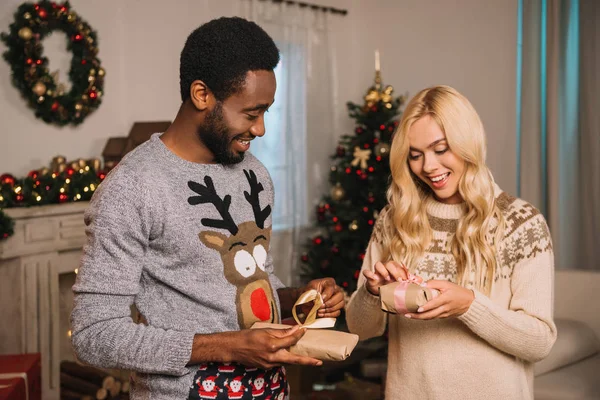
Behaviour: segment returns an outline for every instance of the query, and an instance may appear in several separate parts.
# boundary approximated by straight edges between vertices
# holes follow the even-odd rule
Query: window
[[[299,49],[294,46],[279,46],[281,53],[281,60],[274,72],[277,80],[277,89],[274,103],[265,115],[265,124],[266,134],[252,144],[252,153],[265,165],[273,180],[275,195],[275,201],[273,213],[273,230],[286,230],[306,223],[306,164],[305,160],[306,122],[304,61],[297,58],[303,58],[302,53],[290,54],[289,49]]]

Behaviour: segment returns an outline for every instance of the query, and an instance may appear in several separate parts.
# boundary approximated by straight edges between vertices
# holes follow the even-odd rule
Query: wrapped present
[[[408,273],[408,279],[381,286],[379,292],[382,310],[390,313],[401,314],[412,313],[417,312],[418,308],[439,295],[439,291],[435,289],[427,288],[422,278]]]
[[[321,295],[315,290],[311,289],[301,295],[293,307],[292,312],[294,319],[298,325],[307,328],[307,330],[303,337],[294,345],[289,350],[290,352],[299,355],[311,357],[324,361],[341,361],[350,356],[358,341],[358,335],[333,330],[323,329],[333,327],[335,323],[335,318],[316,318],[317,312],[323,303]],[[295,311],[297,307],[314,301],[314,303],[303,324]],[[282,329],[289,329],[290,325],[256,322],[251,329],[267,328]]]
[[[27,399],[27,391],[24,379],[18,378],[8,378],[4,379],[0,378],[0,400],[18,400]]]
[[[0,355],[0,382],[0,386],[7,386],[7,381],[14,382],[15,379],[21,382],[24,389],[22,397],[1,397],[4,395],[8,396],[9,391],[18,391],[21,384],[16,385],[11,384],[12,389],[8,387],[0,390],[0,399],[11,399],[15,398],[29,400],[41,400],[41,360],[39,352],[34,354]]]

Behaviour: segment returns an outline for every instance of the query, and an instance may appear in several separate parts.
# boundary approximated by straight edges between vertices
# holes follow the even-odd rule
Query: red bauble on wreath
[[[8,46],[2,57],[10,64],[12,72],[12,82],[34,111],[36,116],[48,123],[63,126],[69,124],[78,125],[92,112],[100,106],[103,92],[105,73],[98,58],[97,36],[88,23],[75,13],[68,2],[61,4],[45,0],[35,3],[23,3],[18,7],[8,33],[1,33],[1,40]],[[51,73],[48,69],[48,60],[43,54],[42,40],[57,29],[67,35],[67,48],[73,55],[68,75],[71,83],[71,89],[67,92],[58,78],[58,70]]]

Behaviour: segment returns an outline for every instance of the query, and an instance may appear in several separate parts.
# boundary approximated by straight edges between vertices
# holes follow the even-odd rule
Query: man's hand
[[[194,336],[192,352],[188,365],[206,362],[219,362],[223,363],[236,362],[249,366],[253,366],[267,369],[285,364],[295,364],[311,366],[322,366],[322,361],[314,358],[296,355],[289,352],[289,348],[298,342],[307,329],[296,326],[288,329],[249,329],[211,334],[198,334]]]
[[[335,318],[339,316],[341,312],[340,310],[345,306],[345,299],[344,294],[341,288],[337,286],[333,278],[323,278],[310,281],[305,287],[304,292],[313,289],[320,293],[324,303],[319,309],[316,315],[321,318],[326,317],[330,317]]]
[[[379,288],[384,285],[403,279],[404,280],[408,279],[408,273],[406,267],[395,261],[388,261],[385,265],[381,262],[377,262],[374,267],[374,271],[367,270],[363,271],[363,275],[367,278],[366,287],[369,292],[375,296],[379,296]]]
[[[474,300],[474,292],[471,290],[448,281],[432,280],[427,282],[427,287],[431,289],[436,289],[440,291],[440,295],[429,301],[420,308],[417,313],[409,313],[404,316],[414,319],[426,320],[440,318],[457,317],[465,313],[469,308]]]
[[[305,330],[296,326],[289,329],[251,329],[235,332],[234,343],[231,353],[231,361],[237,362],[249,366],[254,366],[266,369],[285,364],[295,364],[311,366],[318,366],[322,365],[322,361],[309,357],[301,356],[290,353],[288,350],[292,345],[296,344],[305,333]]]

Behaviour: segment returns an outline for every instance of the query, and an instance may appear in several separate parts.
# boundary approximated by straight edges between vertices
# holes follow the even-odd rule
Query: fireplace
[[[3,317],[4,323],[0,325],[0,354],[41,353],[42,365],[42,399],[58,400],[60,396],[60,366],[62,360],[75,360],[70,343],[69,316],[73,301],[71,287],[74,282],[85,238],[83,215],[87,202],[16,209],[6,209],[5,213],[15,220],[15,234],[8,239],[0,242],[0,313]]]

